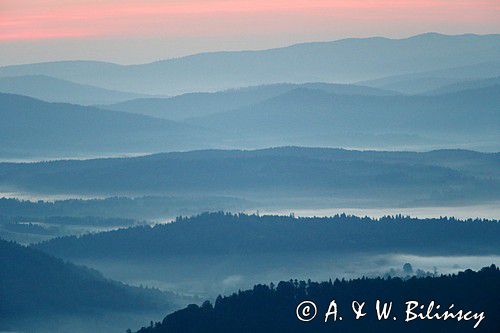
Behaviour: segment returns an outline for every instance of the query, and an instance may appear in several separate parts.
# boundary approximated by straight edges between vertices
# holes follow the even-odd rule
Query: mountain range
[[[409,146],[430,143],[450,146],[471,144],[484,145],[487,141],[491,147],[495,146],[500,132],[500,84],[486,87],[433,96],[408,96],[346,95],[332,94],[319,89],[298,88],[258,103],[238,109],[190,119],[188,123],[229,133],[243,141],[244,138],[268,146],[288,144],[314,146],[345,146],[349,143],[354,146],[369,146],[369,141],[383,147],[389,143]]]
[[[57,161],[33,163],[0,163],[0,190],[7,192],[23,191],[54,194],[83,193],[95,195],[173,195],[218,195],[238,197],[250,200],[267,200],[267,203],[286,198],[304,198],[304,202],[321,198],[350,198],[351,202],[365,198],[370,198],[398,205],[415,200],[442,202],[486,200],[495,200],[499,194],[499,155],[457,150],[436,151],[425,153],[395,152],[351,151],[339,149],[322,149],[286,147],[251,151],[228,150],[216,150],[158,154],[139,157]]]
[[[431,149],[435,147],[454,147],[496,151],[498,147],[500,128],[500,87],[494,79],[464,83],[443,89],[445,93],[413,96],[400,95],[389,91],[350,85],[338,85],[315,83],[300,85],[285,84],[255,87],[214,93],[194,93],[166,99],[136,99],[118,104],[96,107],[46,102],[24,96],[0,93],[0,114],[4,121],[0,125],[0,155],[7,157],[48,157],[87,156],[215,148],[256,148],[287,145],[316,146],[336,146],[387,149]]]
[[[357,148],[361,149],[426,150],[441,148],[460,148],[497,152],[499,143],[500,35],[466,35],[450,36],[430,33],[403,39],[372,38],[348,39],[330,42],[299,44],[272,50],[206,53],[147,64],[126,66],[99,62],[75,61],[8,66],[0,67],[0,91],[16,94],[0,93],[0,115],[4,121],[0,125],[0,157],[5,158],[49,158],[103,156],[214,148],[239,148],[250,149],[288,145]]]
[[[301,299],[316,299],[322,308],[334,297],[352,302],[352,297],[381,297],[403,301],[416,298],[454,300],[458,306],[473,305],[488,311],[486,331],[499,332],[498,320],[491,315],[498,304],[499,270],[494,264],[476,273],[469,270],[457,275],[438,277],[437,271],[450,273],[464,267],[478,268],[498,260],[500,229],[496,213],[500,195],[500,35],[446,35],[430,33],[399,39],[376,37],[299,44],[267,50],[202,53],[144,64],[126,65],[84,60],[0,66],[0,332],[46,332],[99,333],[120,332],[151,322],[139,332],[302,332],[305,324],[296,320],[295,305]],[[392,318],[378,323],[369,315],[366,321],[349,320],[351,325],[311,326],[318,331],[347,331],[358,322],[361,331],[429,331],[449,332],[471,323],[433,322],[412,326]],[[203,296],[213,300],[169,314],[160,324],[150,321]],[[402,210],[418,216],[450,216],[430,218],[403,217]],[[375,217],[347,215],[336,211],[360,212]],[[344,279],[320,283],[310,281],[337,277]],[[451,217],[460,214],[473,217],[481,215],[490,219]],[[347,281],[343,278],[376,277]]]
[[[430,33],[402,39],[391,39],[378,37],[368,38],[352,38],[328,42],[306,43],[280,48],[258,51],[217,52],[200,54],[139,65],[119,65],[110,63],[90,61],[67,61],[0,67],[0,76],[43,75],[108,89],[148,94],[176,95],[189,92],[214,91],[254,85],[287,82],[293,83],[316,82],[330,82],[349,83],[397,75],[431,71],[497,61],[500,57],[500,35],[462,35],[450,36],[433,33]]]

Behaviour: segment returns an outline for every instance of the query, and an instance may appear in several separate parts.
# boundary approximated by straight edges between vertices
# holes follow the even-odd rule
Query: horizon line
[[[433,31],[429,31],[398,38],[378,35],[363,37],[348,37],[331,40],[306,41],[268,48],[243,49],[235,50],[227,50],[205,51],[194,53],[189,53],[184,55],[139,63],[121,63],[109,61],[92,59],[65,59],[49,61],[23,63],[0,65],[0,68],[22,66],[30,65],[47,64],[77,62],[106,64],[126,67],[129,66],[136,66],[152,64],[161,62],[181,59],[211,54],[235,53],[254,52],[262,52],[289,48],[303,45],[314,44],[324,44],[342,42],[352,40],[360,40],[379,39],[395,41],[401,41],[419,37],[428,36],[455,37],[475,36],[476,37],[499,36],[500,33],[490,33],[484,34],[468,32],[457,34],[447,34]]]

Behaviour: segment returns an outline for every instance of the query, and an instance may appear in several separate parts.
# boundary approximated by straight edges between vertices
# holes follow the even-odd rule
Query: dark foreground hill
[[[155,312],[159,310],[172,308],[175,300],[172,296],[156,290],[133,287],[105,278],[98,272],[84,267],[68,263],[34,249],[21,246],[15,243],[0,240],[0,330],[11,328],[16,329],[16,323],[24,322],[23,327],[29,326],[27,320],[37,320],[61,316],[97,315],[102,316],[107,313],[140,313]]]
[[[403,280],[399,278],[379,279],[359,279],[348,281],[310,282],[298,281],[280,282],[277,286],[257,285],[251,290],[241,291],[230,296],[217,298],[214,305],[206,301],[201,307],[194,305],[168,315],[163,321],[141,329],[140,333],[212,333],[238,332],[242,333],[267,332],[422,332],[495,332],[500,331],[500,319],[498,315],[498,305],[500,294],[500,270],[493,265],[476,272],[469,270],[453,275]],[[455,319],[441,320],[433,319],[404,321],[408,318],[413,318],[412,314],[406,314],[408,301],[416,301],[425,308],[412,309],[411,313],[426,314],[429,304],[434,301],[435,307],[431,314],[442,314],[453,304],[449,312],[455,314],[462,310],[462,315],[471,311],[467,316],[470,320],[460,320]],[[306,322],[297,320],[296,308],[303,301],[313,301],[317,308],[317,315],[310,321]],[[390,314],[386,320],[377,320],[375,300],[388,303],[393,302]],[[363,309],[368,314],[356,321],[351,306],[352,301],[367,302]],[[329,319],[325,324],[325,317],[331,300],[335,300],[338,307],[338,321],[333,321],[335,315],[329,315]],[[305,315],[300,311],[304,319],[312,318]],[[311,315],[315,312],[311,306]]]

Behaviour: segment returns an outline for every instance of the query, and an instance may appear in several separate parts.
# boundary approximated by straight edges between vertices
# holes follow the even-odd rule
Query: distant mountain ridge
[[[361,86],[319,83],[297,84],[280,84],[245,88],[213,93],[192,93],[165,99],[140,99],[101,107],[175,120],[224,133],[233,146],[253,148],[286,145],[371,147],[404,146],[463,147],[492,151],[498,150],[497,140],[500,129],[500,86],[493,78],[476,83],[461,84],[432,93],[408,96],[384,90],[374,90]]]
[[[89,105],[96,104],[113,103],[143,97],[147,97],[147,95],[110,90],[82,84],[74,83],[70,81],[59,79],[44,75],[27,75],[24,76],[0,77],[0,92],[5,93],[24,95],[50,102],[56,102]]]
[[[207,142],[196,138],[203,134],[202,129],[166,120],[128,113],[113,111],[107,111],[92,107],[60,103],[50,103],[24,96],[0,93],[0,116],[3,120],[0,124],[0,152],[8,154],[39,154],[43,156],[58,156],[58,154],[75,154],[115,152],[136,152],[160,150],[165,150],[169,147],[178,149],[182,147],[187,148],[192,144],[196,147],[200,142]]]
[[[443,86],[439,88],[430,90],[424,93],[427,94],[434,95],[455,93],[457,92],[471,90],[476,89],[487,88],[496,86],[500,86],[500,76],[496,77],[483,79],[471,80],[465,80],[460,82],[447,85]]]
[[[449,36],[431,33],[403,39],[373,38],[346,39],[330,42],[297,44],[288,47],[258,51],[218,52],[200,54],[146,64],[125,66],[101,62],[70,61],[25,65],[8,66],[0,68],[0,76],[27,75],[42,74],[79,83],[115,90],[130,91],[139,93],[175,95],[188,92],[223,90],[238,87],[283,82],[299,83],[310,82],[338,82],[347,83],[409,73],[437,70],[446,67],[456,67],[494,61],[500,58],[500,35],[465,35]]]
[[[207,53],[146,64],[125,66],[100,62],[71,61],[0,67],[0,80],[20,92],[48,99],[86,102],[103,98],[128,98],[125,102],[100,103],[98,108],[86,108],[74,105],[51,104],[0,93],[0,114],[6,121],[0,124],[0,158],[48,158],[150,153],[168,151],[216,148],[231,149],[235,148],[252,149],[286,145],[354,148],[358,149],[427,150],[442,148],[459,148],[498,152],[500,113],[500,86],[490,78],[500,76],[500,35],[469,35],[449,36],[437,34],[424,34],[404,39],[370,38],[348,39],[331,42],[299,44],[271,50]],[[121,91],[169,94],[188,93],[170,98],[136,99],[134,93],[123,97]],[[327,82],[351,82],[378,77],[384,78],[365,82],[367,86],[332,84]],[[470,80],[481,80],[490,79],[473,85]]]
[[[340,84],[318,83],[290,84],[283,83],[277,84],[240,88],[211,93],[190,93],[168,98],[147,98],[135,99],[115,104],[100,106],[106,109],[147,115],[172,120],[180,121],[195,117],[213,114],[226,111],[230,111],[255,104],[299,88],[304,88],[313,89],[335,94],[348,95],[366,95],[387,96],[398,95],[398,93],[382,89],[360,86]]]
[[[489,140],[494,146],[500,132],[500,84],[487,87],[434,96],[414,96],[338,95],[315,89],[298,88],[256,104],[238,109],[190,119],[188,123],[229,132],[237,133],[241,141],[246,137],[264,142],[268,145],[290,144],[315,146],[328,144],[342,147],[346,141],[354,144],[355,135],[368,136],[360,142],[376,141],[369,136],[394,135],[389,141],[393,143],[399,142],[398,134],[426,137],[435,142],[442,140],[452,142],[456,140],[471,143]]]
[[[193,93],[166,99],[134,100],[117,105],[105,106],[119,111],[59,103],[49,103],[24,96],[0,93],[0,114],[5,121],[0,124],[0,155],[7,157],[39,156],[43,157],[109,155],[124,153],[150,153],[166,151],[218,148],[244,148],[249,149],[288,145],[420,150],[447,147],[458,147],[498,152],[498,134],[500,130],[500,86],[493,81],[490,85],[481,84],[437,95],[406,96],[388,91],[358,86],[320,83],[268,85],[213,93]]]
[[[445,93],[446,91],[439,92],[439,89],[452,85],[459,85],[463,82],[468,82],[473,80],[490,79],[500,76],[500,61],[496,61],[477,63],[470,65],[450,68],[448,67],[437,70],[396,75],[372,80],[356,82],[357,84],[384,89],[388,89],[397,91],[401,93],[410,94],[420,94],[429,92],[434,90],[438,93]],[[468,87],[469,89],[474,87]]]

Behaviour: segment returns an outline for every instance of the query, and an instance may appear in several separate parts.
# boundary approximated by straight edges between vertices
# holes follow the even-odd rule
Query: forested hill
[[[95,216],[103,218],[125,218],[139,220],[158,218],[164,218],[186,214],[190,215],[205,211],[234,210],[252,206],[249,202],[226,196],[191,196],[187,197],[173,196],[143,196],[134,198],[126,197],[113,197],[94,199],[68,199],[51,201],[47,200],[28,201],[11,198],[0,198],[0,216],[9,217],[26,217],[35,218],[58,217],[84,217]]]
[[[285,332],[465,332],[500,332],[500,318],[498,314],[498,301],[500,281],[500,270],[493,265],[476,272],[469,270],[453,275],[403,280],[399,278],[387,279],[359,279],[350,281],[338,280],[323,283],[298,281],[280,282],[277,286],[257,285],[251,290],[241,291],[230,296],[217,298],[215,305],[205,302],[203,306],[191,305],[184,309],[170,314],[162,322],[137,331],[141,333],[213,333],[237,332],[241,333],[268,332],[278,333]],[[415,320],[406,322],[405,302],[413,300],[426,306],[433,300],[441,306],[439,310],[434,309],[432,313],[442,313],[454,304],[451,312],[455,313],[461,309],[479,313],[484,311],[485,318],[479,324],[477,329],[473,328],[478,320]],[[296,316],[296,306],[304,300],[313,301],[317,307],[317,315],[311,322],[300,322]],[[391,314],[387,320],[378,321],[376,317],[375,304],[377,298],[383,302],[393,302]],[[355,300],[366,303],[364,310],[368,315],[356,321],[350,303]],[[338,305],[339,317],[343,318],[333,323],[333,315],[329,317],[329,321],[325,324],[324,319],[330,303],[334,298]],[[427,313],[425,308],[422,313]]]
[[[28,317],[33,318],[38,316],[92,314],[98,314],[102,315],[108,312],[136,312],[172,308],[174,299],[169,299],[168,295],[157,290],[147,289],[128,286],[119,282],[106,279],[98,272],[84,267],[68,263],[34,249],[25,247],[12,242],[0,240],[0,330],[6,329],[3,325],[3,319],[15,320]]]
[[[167,193],[171,194],[194,193],[198,195],[225,195],[247,198],[262,198],[263,193],[274,199],[280,197],[319,196],[378,199],[390,198],[394,201],[431,200],[434,204],[449,200],[494,200],[500,197],[499,172],[500,160],[498,155],[459,150],[432,151],[427,153],[355,151],[338,149],[324,149],[293,147],[246,151],[234,150],[212,150],[159,154],[130,158],[117,158],[29,163],[0,163],[0,188],[6,191],[10,189],[48,193],[88,193],[104,195]]]
[[[226,255],[245,256],[263,254],[295,253],[308,254],[319,252],[336,254],[351,252],[440,254],[499,254],[500,225],[497,221],[475,220],[463,221],[445,218],[435,219],[416,219],[400,216],[383,218],[379,220],[341,215],[328,218],[297,218],[290,216],[263,216],[239,214],[206,213],[192,218],[178,218],[174,223],[158,225],[153,227],[143,226],[87,235],[79,237],[74,236],[55,239],[35,245],[33,247],[64,258],[124,259],[139,259],[164,258],[170,256],[192,255],[197,256]]]

